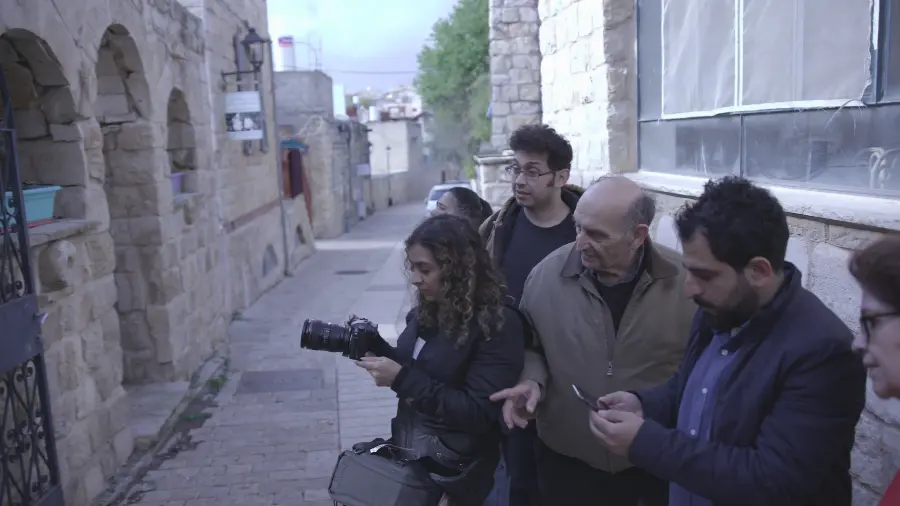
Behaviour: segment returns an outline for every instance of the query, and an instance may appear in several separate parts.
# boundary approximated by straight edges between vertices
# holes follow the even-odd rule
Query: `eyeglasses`
[[[871,336],[874,332],[878,322],[884,318],[900,317],[900,311],[890,311],[892,312],[887,312],[872,314],[867,314],[861,315],[859,319],[860,325],[866,345],[868,345]]]
[[[516,164],[512,164],[504,169],[506,173],[513,182],[520,174],[524,174],[525,181],[532,182],[543,176],[554,173],[556,171],[550,170],[544,172],[540,172],[535,169],[522,170],[520,166]]]

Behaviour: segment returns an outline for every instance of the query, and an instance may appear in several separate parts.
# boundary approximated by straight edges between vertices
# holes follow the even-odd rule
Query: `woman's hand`
[[[374,379],[377,386],[384,387],[391,387],[397,375],[401,369],[401,365],[391,359],[384,357],[373,357],[367,356],[361,358],[361,360],[356,362],[356,365],[367,370]]]

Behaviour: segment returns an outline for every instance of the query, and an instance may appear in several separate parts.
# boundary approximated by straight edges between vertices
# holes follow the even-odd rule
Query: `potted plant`
[[[38,224],[49,221],[53,219],[54,204],[55,194],[62,188],[58,186],[48,185],[42,185],[25,182],[23,186],[24,209],[28,225]],[[6,192],[4,196],[7,209],[11,211],[18,207],[15,196],[12,192]],[[15,218],[9,224],[15,225]]]

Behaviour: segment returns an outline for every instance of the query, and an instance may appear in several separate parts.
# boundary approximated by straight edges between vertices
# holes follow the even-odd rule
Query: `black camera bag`
[[[334,469],[328,490],[334,503],[345,506],[437,506],[443,494],[443,490],[430,476],[428,472],[418,460],[422,457],[412,450],[391,445],[380,439],[369,443],[361,443],[354,446],[352,450],[342,452]]]

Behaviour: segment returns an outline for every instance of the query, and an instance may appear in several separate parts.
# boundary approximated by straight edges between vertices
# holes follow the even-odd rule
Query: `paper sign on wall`
[[[260,95],[258,91],[242,91],[225,93],[225,112],[226,130],[230,140],[246,141],[259,140],[263,139],[264,120]]]

